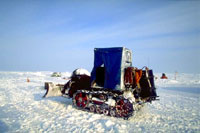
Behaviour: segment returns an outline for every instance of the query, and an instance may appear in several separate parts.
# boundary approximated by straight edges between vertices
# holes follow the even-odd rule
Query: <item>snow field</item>
[[[196,87],[200,88],[200,74],[192,74],[178,73],[175,77],[175,73],[169,73],[165,75],[169,78],[167,79],[160,79],[160,78],[162,75],[162,73],[156,73],[155,76],[156,77],[158,78],[154,81],[156,81],[156,85],[160,87]]]
[[[182,132],[200,132],[200,115],[199,111],[200,107],[200,93],[192,93],[164,89],[164,87],[183,87],[186,83],[188,87],[199,87],[199,75],[193,75],[191,80],[187,81],[190,79],[190,75],[184,74],[177,79],[177,83],[174,83],[173,74],[166,74],[169,79],[165,80],[156,79],[156,84],[158,87],[158,94],[160,97],[160,101],[155,101],[151,104],[146,104],[143,108],[127,121],[122,119],[101,115],[91,113],[79,110],[73,107],[71,99],[60,97],[41,98],[45,93],[44,86],[44,82],[50,81],[60,83],[65,83],[68,81],[58,77],[50,77],[52,72],[0,72],[0,132],[23,132],[72,132],[101,132],[119,133],[130,132]],[[67,76],[71,74],[66,72],[63,74]],[[28,76],[31,82],[26,82]]]

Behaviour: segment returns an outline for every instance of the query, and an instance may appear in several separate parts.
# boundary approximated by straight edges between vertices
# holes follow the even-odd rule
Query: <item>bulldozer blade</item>
[[[58,96],[62,96],[63,95],[61,91],[64,87],[64,85],[56,84],[55,84],[51,82],[45,82],[45,87],[44,87],[46,90],[46,92],[44,96],[42,97],[44,98]]]

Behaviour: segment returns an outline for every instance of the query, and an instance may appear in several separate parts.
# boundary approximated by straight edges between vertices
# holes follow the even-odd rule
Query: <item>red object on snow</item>
[[[27,82],[30,82],[30,80],[31,79],[27,78]]]
[[[164,72],[161,77],[161,79],[168,79],[168,78],[165,74]]]

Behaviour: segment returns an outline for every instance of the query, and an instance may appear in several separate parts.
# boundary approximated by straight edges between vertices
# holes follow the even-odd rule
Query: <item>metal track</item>
[[[107,115],[107,116],[118,117],[122,118],[127,119],[133,115],[134,110],[133,105],[130,101],[130,100],[125,98],[119,93],[117,93],[109,91],[102,90],[98,91],[94,90],[90,91],[86,90],[78,90],[73,96],[72,101],[73,99],[73,105],[78,109],[90,112]]]

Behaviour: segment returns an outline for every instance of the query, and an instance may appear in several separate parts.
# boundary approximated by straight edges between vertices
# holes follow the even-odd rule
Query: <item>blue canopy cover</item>
[[[125,89],[124,84],[124,71],[126,67],[128,67],[132,66],[132,53],[129,49],[122,47],[117,47],[113,48],[95,48],[94,51],[94,65],[93,69],[91,73],[91,81],[94,81],[96,78],[96,69],[99,67],[104,67],[105,69],[104,88],[105,88],[113,90],[118,89],[118,90],[123,89]]]

